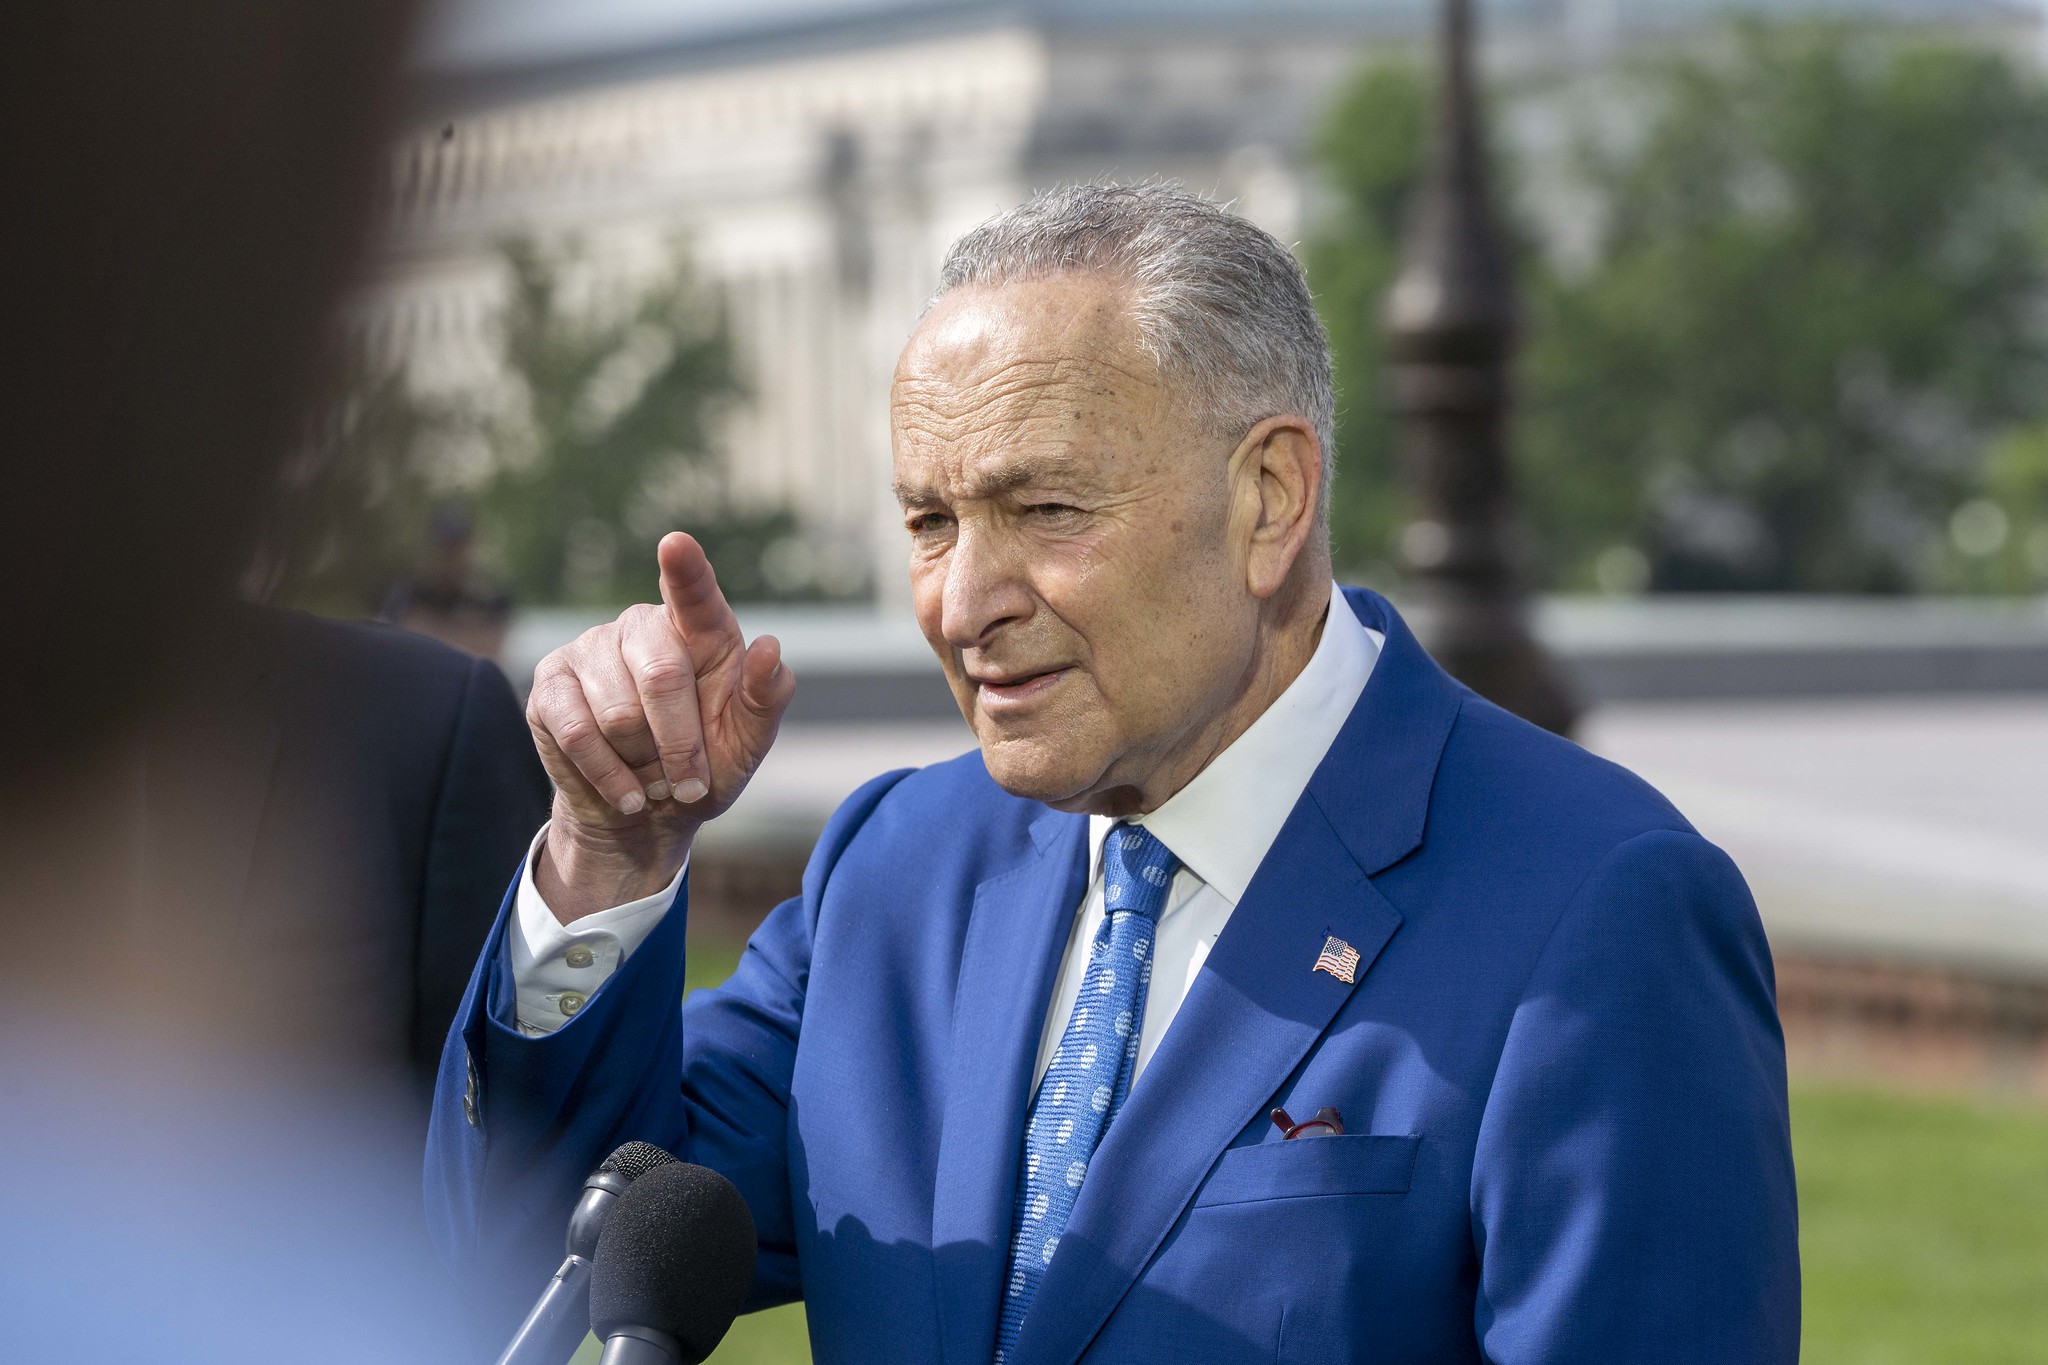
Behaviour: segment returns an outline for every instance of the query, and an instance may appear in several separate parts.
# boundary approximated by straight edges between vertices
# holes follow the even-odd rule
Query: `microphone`
[[[678,1163],[651,1172],[622,1194],[599,1240],[591,1284],[591,1330],[605,1340],[601,1365],[700,1365],[724,1337],[751,1287],[757,1248],[755,1225],[743,1197],[725,1177],[700,1166]]]
[[[567,1256],[499,1358],[498,1365],[566,1365],[588,1331],[587,1305],[591,1270],[601,1233],[617,1200],[634,1182],[654,1169],[679,1164],[674,1156],[653,1144],[633,1140],[617,1148],[586,1181],[569,1221],[566,1242]]]

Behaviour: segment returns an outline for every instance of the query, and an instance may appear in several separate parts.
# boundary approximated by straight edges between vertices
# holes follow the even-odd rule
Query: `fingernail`
[[[623,814],[630,815],[639,813],[646,806],[646,797],[638,790],[626,794],[618,803],[618,808]]]
[[[671,793],[670,784],[664,779],[657,779],[647,786],[646,791],[649,802],[657,802],[668,799]]]
[[[679,783],[675,789],[678,799],[685,803],[693,803],[703,798],[708,793],[708,787],[703,781],[693,778],[688,778]]]

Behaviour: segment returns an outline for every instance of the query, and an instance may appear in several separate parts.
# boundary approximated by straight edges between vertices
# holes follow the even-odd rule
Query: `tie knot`
[[[1143,827],[1120,823],[1113,827],[1105,841],[1103,859],[1105,912],[1135,911],[1155,921],[1163,908],[1172,879],[1179,866],[1178,858],[1159,840]]]

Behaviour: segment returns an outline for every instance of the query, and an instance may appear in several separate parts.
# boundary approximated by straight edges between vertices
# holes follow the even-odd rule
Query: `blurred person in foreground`
[[[269,904],[212,903],[201,847],[151,848],[151,807],[217,834],[249,827],[230,794],[265,793],[264,757],[202,751],[191,763],[140,764],[159,718],[193,695],[221,700],[247,663],[215,652],[240,611],[234,596],[319,374],[320,338],[368,227],[396,72],[415,7],[409,0],[198,0],[166,7],[35,4],[10,8],[0,55],[0,180],[23,211],[8,215],[0,311],[15,342],[0,381],[9,423],[0,545],[0,714],[0,917],[18,967],[0,1001],[0,1221],[14,1255],[0,1281],[0,1358],[10,1361],[339,1362],[448,1359],[444,1286],[416,1249],[416,1120],[400,1066],[303,1046],[287,991],[248,991],[277,966],[261,920]],[[300,864],[293,875],[317,879],[331,862]]]
[[[1333,585],[1325,527],[1333,414],[1326,343],[1298,266],[1280,243],[1207,201],[1164,188],[1085,187],[1045,193],[958,241],[893,377],[894,485],[905,516],[915,614],[979,740],[979,753],[874,779],[845,802],[817,844],[801,896],[771,913],[727,985],[680,1000],[691,840],[735,799],[771,744],[795,684],[772,638],[745,641],[698,545],[674,534],[660,548],[662,607],[638,607],[548,657],[528,706],[556,803],[475,976],[444,1060],[428,1160],[430,1209],[444,1252],[505,1317],[545,1274],[576,1182],[615,1142],[650,1139],[730,1176],[762,1230],[753,1306],[803,1298],[818,1360],[1068,1365],[1075,1360],[1790,1363],[1798,1357],[1798,1253],[1782,1047],[1765,936],[1737,869],[1640,779],[1493,707],[1441,673],[1383,597]]]

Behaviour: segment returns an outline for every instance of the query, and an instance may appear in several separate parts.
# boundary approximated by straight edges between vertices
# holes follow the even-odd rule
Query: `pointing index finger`
[[[745,646],[740,626],[717,583],[712,567],[700,544],[685,532],[670,532],[659,544],[660,590],[672,624],[685,641],[700,675]]]

